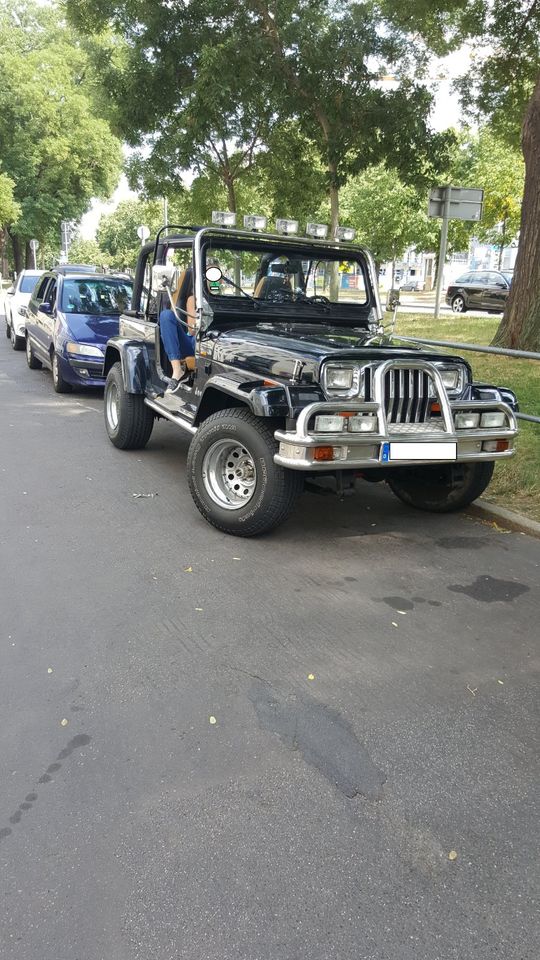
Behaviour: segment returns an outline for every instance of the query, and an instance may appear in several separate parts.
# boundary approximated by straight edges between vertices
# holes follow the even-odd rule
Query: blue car
[[[124,277],[91,272],[92,267],[57,267],[43,275],[33,291],[27,310],[26,325],[26,356],[29,369],[39,369],[44,365],[52,370],[53,385],[56,392],[63,393],[79,387],[100,387],[104,385],[103,368],[105,349],[108,340],[119,333],[119,317],[131,304],[132,282]]]

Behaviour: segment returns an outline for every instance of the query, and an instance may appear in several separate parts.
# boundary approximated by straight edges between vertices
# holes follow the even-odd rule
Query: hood
[[[318,379],[318,371],[321,361],[328,358],[369,362],[408,357],[415,358],[420,354],[425,360],[464,361],[460,358],[404,345],[380,335],[374,335],[366,330],[353,330],[349,327],[339,327],[316,324],[259,324],[252,327],[230,330],[221,333],[215,342],[213,357],[215,361],[230,364],[260,377],[290,378],[296,361],[300,360],[304,362],[302,379]]]
[[[78,314],[73,314],[63,314],[68,334],[73,340],[82,342],[100,344],[105,345],[110,338],[118,335],[119,331],[119,316],[101,316]]]

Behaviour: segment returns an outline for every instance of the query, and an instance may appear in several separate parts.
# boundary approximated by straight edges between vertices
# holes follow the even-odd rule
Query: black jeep
[[[384,481],[403,502],[423,510],[442,512],[466,507],[486,489],[496,460],[511,456],[516,432],[516,398],[510,390],[473,382],[469,364],[460,357],[404,346],[384,335],[374,263],[369,253],[353,243],[214,227],[169,227],[141,250],[135,278],[132,306],[120,319],[120,335],[108,341],[105,360],[105,423],[110,440],[121,449],[143,448],[149,440],[155,416],[166,418],[192,435],[187,464],[191,494],[203,517],[219,529],[239,536],[251,536],[275,527],[289,515],[306,479],[333,478],[338,492],[354,488],[357,480]],[[175,393],[166,392],[172,370],[160,336],[159,318],[182,271],[193,270],[196,323],[194,370]],[[185,311],[179,307],[178,322],[186,323]]]

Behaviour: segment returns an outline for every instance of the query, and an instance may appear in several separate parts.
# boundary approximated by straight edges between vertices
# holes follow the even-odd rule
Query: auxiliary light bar
[[[267,217],[259,215],[245,215],[243,219],[244,228],[248,230],[257,231],[265,231],[267,226]]]
[[[356,231],[354,228],[342,226],[337,226],[335,234],[335,239],[343,241],[353,241],[356,235]]]
[[[216,225],[228,227],[232,227],[236,226],[236,213],[228,211],[212,211],[212,223]]]
[[[327,237],[329,228],[327,224],[315,223],[311,222],[307,223],[306,230],[306,235],[310,236],[314,238],[324,239]]]
[[[298,233],[299,223],[297,220],[290,220],[282,218],[278,218],[276,221],[276,232],[289,235]]]

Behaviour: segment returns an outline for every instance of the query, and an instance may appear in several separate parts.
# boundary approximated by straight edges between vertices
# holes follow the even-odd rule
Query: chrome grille
[[[396,424],[417,423],[424,423],[428,421],[430,416],[430,402],[435,396],[434,384],[428,372],[423,369],[394,367],[387,370],[384,379],[384,403],[387,422]],[[373,371],[370,367],[364,371],[365,400],[373,400]]]

